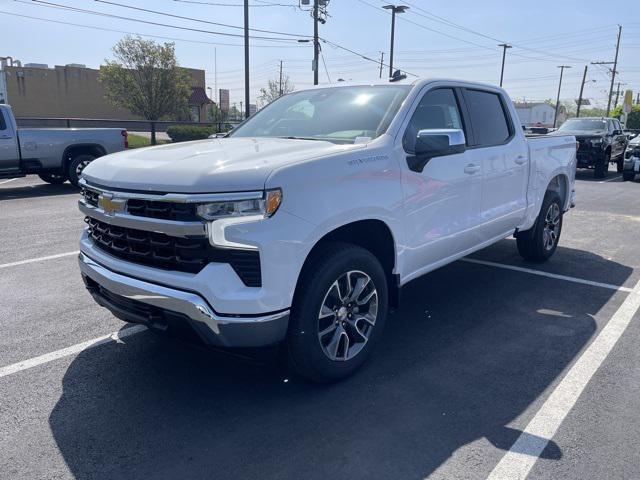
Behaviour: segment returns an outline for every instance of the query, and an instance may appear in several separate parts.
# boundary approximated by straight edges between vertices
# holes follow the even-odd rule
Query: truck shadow
[[[403,307],[389,318],[384,340],[372,359],[356,376],[334,385],[313,385],[291,376],[275,361],[242,361],[222,353],[193,348],[146,332],[126,339],[124,344],[86,350],[71,363],[63,379],[63,392],[48,420],[59,450],[76,479],[303,478],[426,478],[463,446],[483,438],[483,453],[472,458],[473,465],[463,477],[485,477],[502,453],[498,449],[509,449],[536,408],[526,411],[556,381],[598,329],[595,321],[608,314],[615,291],[459,262],[410,283],[403,295]],[[628,267],[596,257],[620,278],[632,272]],[[551,441],[543,456],[555,460],[562,457],[561,447]],[[557,255],[572,254],[566,248]]]
[[[53,196],[74,194],[79,195],[80,190],[72,185],[67,183],[56,185],[41,183],[42,184],[25,185],[0,188],[0,201],[14,199],[22,199]]]

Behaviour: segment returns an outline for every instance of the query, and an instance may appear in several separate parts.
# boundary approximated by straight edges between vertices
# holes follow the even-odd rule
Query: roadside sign
[[[626,114],[630,113],[632,111],[633,97],[633,92],[630,90],[626,90],[625,92],[622,110]]]

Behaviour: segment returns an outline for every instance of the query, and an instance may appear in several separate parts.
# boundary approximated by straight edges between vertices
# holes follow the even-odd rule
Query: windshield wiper
[[[288,136],[279,136],[275,138],[288,139],[308,140],[321,141],[326,141],[324,140],[319,138],[309,137]]]

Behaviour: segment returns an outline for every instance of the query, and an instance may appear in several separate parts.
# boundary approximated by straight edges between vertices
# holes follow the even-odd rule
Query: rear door
[[[467,153],[474,157],[474,161],[483,165],[483,182],[481,208],[482,237],[485,241],[503,235],[519,225],[525,213],[529,165],[529,156],[526,142],[521,132],[517,132],[507,102],[500,92],[466,87],[463,92],[474,135],[473,142]]]
[[[6,112],[4,109],[0,108],[0,171],[11,170],[17,169],[19,166],[19,156],[17,146],[17,139],[12,123],[9,118],[5,118]]]
[[[618,119],[613,119],[613,125],[614,133],[612,141],[612,160],[622,155],[626,149],[627,141],[627,137],[623,134],[622,127]]]
[[[432,158],[420,173],[407,168],[407,157],[413,154],[417,135],[420,130],[441,129],[459,129],[468,134],[463,118],[458,90],[449,87],[439,86],[432,88],[422,95],[405,128],[402,140],[403,184],[405,195],[407,275],[424,273],[429,267],[444,261],[449,257],[465,250],[470,245],[479,220],[482,182],[482,165],[470,163],[465,153]]]

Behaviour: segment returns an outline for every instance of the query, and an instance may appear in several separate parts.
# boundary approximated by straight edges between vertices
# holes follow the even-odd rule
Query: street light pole
[[[245,115],[245,119],[249,117],[249,110],[248,106],[250,101],[249,71],[249,0],[244,0],[244,40],[245,74],[245,105],[247,106]]]
[[[562,65],[557,67],[561,69],[561,71],[558,90],[554,117],[553,128],[555,128],[557,123],[557,119],[559,110],[560,95],[562,82],[564,68],[571,68],[571,66],[563,65]]]
[[[393,75],[393,61],[394,47],[395,25],[395,19],[396,13],[402,13],[406,11],[409,7],[400,5],[386,5],[381,8],[391,10],[392,15],[391,30],[390,48],[389,63],[389,77],[391,78]]]
[[[504,70],[505,64],[506,55],[506,51],[508,48],[512,48],[512,46],[507,44],[500,44],[499,46],[503,47],[503,51],[502,62],[500,80],[500,87],[504,86],[503,85]]]

